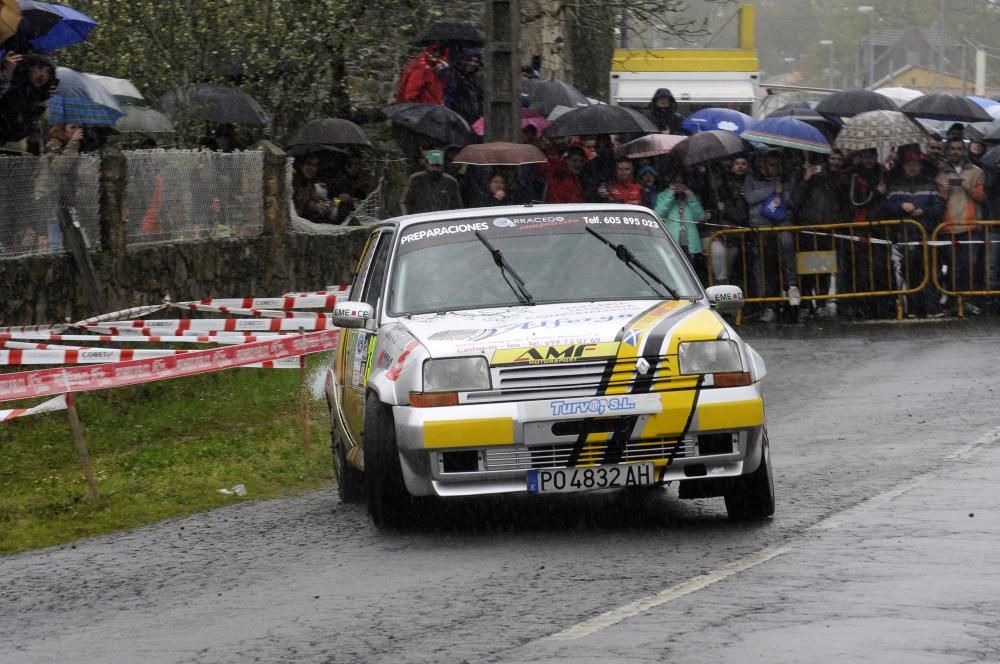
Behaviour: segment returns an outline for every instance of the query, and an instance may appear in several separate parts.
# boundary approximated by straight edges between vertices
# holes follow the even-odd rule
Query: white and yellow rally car
[[[343,328],[337,355],[325,378],[331,414],[334,469],[342,500],[365,499],[376,526],[391,525],[405,519],[413,496],[447,497],[520,492],[539,494],[658,485],[679,480],[681,498],[723,496],[730,518],[765,518],[775,509],[760,381],[766,373],[763,360],[716,311],[735,310],[744,302],[740,289],[729,285],[703,289],[682,252],[648,208],[620,205],[564,205],[468,209],[395,218],[375,226],[362,255],[347,301],[337,304],[333,321]]]

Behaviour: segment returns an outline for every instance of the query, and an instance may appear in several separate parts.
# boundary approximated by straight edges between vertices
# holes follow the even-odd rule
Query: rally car
[[[742,306],[743,293],[735,286],[703,288],[684,255],[650,209],[624,205],[560,205],[468,209],[400,217],[376,225],[367,241],[347,300],[337,304],[332,317],[342,331],[338,351],[324,382],[331,414],[334,467],[339,494],[346,501],[366,499],[371,518],[380,527],[405,520],[414,496],[454,497],[516,492],[540,495],[602,489],[634,489],[678,481],[680,498],[723,496],[730,519],[765,518],[774,513],[774,496],[760,380],[765,376],[764,361],[719,314]]]

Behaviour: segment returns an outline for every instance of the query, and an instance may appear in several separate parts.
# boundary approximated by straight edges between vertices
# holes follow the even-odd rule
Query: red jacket
[[[608,186],[608,191],[609,197],[613,202],[636,205],[643,205],[643,196],[642,187],[635,180],[630,180],[625,183],[615,182]]]
[[[429,46],[407,63],[402,70],[397,88],[396,103],[409,102],[439,104],[443,104],[447,78],[439,74],[432,59],[433,54],[437,51],[435,47]],[[448,59],[446,50],[442,55],[442,59]]]
[[[562,158],[553,158],[548,161],[546,170],[547,184],[545,198],[545,203],[584,203],[582,184],[579,176],[571,172]]]

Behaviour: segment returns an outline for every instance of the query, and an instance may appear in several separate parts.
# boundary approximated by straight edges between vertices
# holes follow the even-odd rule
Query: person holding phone
[[[982,170],[969,161],[963,139],[952,139],[947,142],[945,150],[946,166],[938,175],[936,181],[941,195],[946,202],[943,218],[945,236],[954,240],[949,251],[945,250],[945,256],[953,267],[948,284],[950,291],[979,290],[984,284],[983,275],[976,273],[982,266],[983,246],[982,242],[983,232],[975,222],[982,219],[982,204],[985,200],[985,176]],[[965,308],[975,315],[981,312],[979,307],[966,299]]]

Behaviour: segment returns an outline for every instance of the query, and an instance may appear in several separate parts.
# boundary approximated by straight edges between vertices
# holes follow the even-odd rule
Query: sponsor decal
[[[508,227],[515,227],[515,222],[509,218],[498,218],[493,221],[494,226],[501,228]]]
[[[540,346],[523,348],[503,349],[494,352],[491,364],[495,366],[512,365],[526,365],[560,363],[577,362],[576,361],[614,357],[618,353],[619,343],[615,342],[560,345],[556,346]]]
[[[622,397],[596,398],[580,400],[554,400],[550,402],[551,416],[581,415],[603,415],[609,412],[617,412],[635,410],[637,405],[633,399],[627,396]]]
[[[619,215],[602,215],[586,216],[583,216],[583,221],[589,225],[603,224],[624,227],[641,228],[662,230],[662,226],[655,220],[649,217],[641,216]]]
[[[404,245],[424,239],[456,234],[472,233],[476,231],[485,231],[489,229],[489,224],[485,222],[477,222],[473,223],[459,223],[423,229],[402,236],[399,244]]]
[[[641,331],[634,328],[632,328],[627,331],[622,340],[624,343],[637,348],[641,332]]]
[[[444,330],[436,332],[429,337],[430,340],[439,341],[476,341],[487,338],[495,334],[498,330],[482,328],[483,329],[466,329]]]
[[[408,343],[403,351],[398,358],[395,364],[386,374],[387,379],[391,381],[396,381],[399,377],[405,365],[406,360],[412,351],[418,346],[417,340],[413,340]]]
[[[381,370],[385,370],[389,369],[392,365],[392,356],[387,352],[384,349],[379,352],[379,354],[375,364],[377,368]]]

